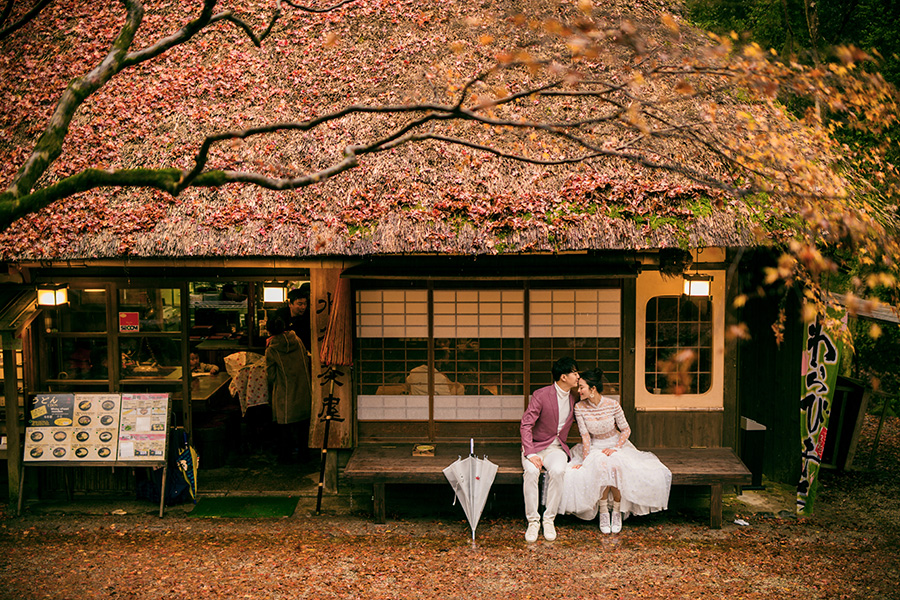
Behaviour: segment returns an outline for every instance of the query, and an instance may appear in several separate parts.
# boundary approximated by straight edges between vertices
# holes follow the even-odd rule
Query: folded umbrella
[[[470,444],[470,455],[465,458],[460,458],[443,470],[445,476],[452,487],[467,517],[471,528],[473,542],[475,538],[475,532],[497,472],[498,466],[485,458],[480,459],[474,456],[474,445],[473,440]]]

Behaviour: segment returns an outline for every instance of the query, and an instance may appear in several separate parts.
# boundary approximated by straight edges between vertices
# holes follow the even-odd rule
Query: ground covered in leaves
[[[620,535],[602,535],[594,524],[566,518],[558,519],[559,540],[525,544],[520,503],[513,489],[500,489],[485,514],[473,545],[458,506],[451,506],[445,489],[427,487],[389,490],[389,523],[381,526],[371,522],[364,496],[325,499],[324,515],[313,516],[314,498],[302,499],[293,517],[278,519],[200,519],[188,517],[188,510],[172,510],[160,520],[149,507],[144,513],[122,515],[28,511],[24,517],[4,516],[0,523],[0,599],[154,598],[612,598],[900,598],[900,516],[896,513],[900,462],[900,417],[887,419],[871,471],[825,474],[815,517],[799,520],[790,514],[790,488],[768,483],[767,490],[726,498],[725,526],[719,531],[707,529],[705,498],[675,489],[667,513],[628,520]],[[869,416],[858,455],[858,465],[867,466],[877,420]]]

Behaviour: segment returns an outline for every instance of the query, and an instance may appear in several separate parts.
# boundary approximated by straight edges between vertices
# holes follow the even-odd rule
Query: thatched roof
[[[157,191],[104,189],[65,199],[19,221],[0,235],[0,259],[14,261],[136,258],[361,256],[420,253],[481,254],[753,245],[757,240],[748,209],[739,201],[671,174],[662,174],[624,162],[595,162],[550,167],[511,161],[457,146],[425,142],[362,158],[358,168],[299,191],[274,192],[243,184],[187,190],[175,199]],[[107,168],[188,167],[203,134],[275,121],[302,120],[352,104],[398,104],[411,101],[447,101],[453,84],[491,64],[499,45],[541,53],[543,58],[563,57],[568,51],[541,30],[515,25],[508,17],[523,11],[536,20],[558,15],[555,1],[420,4],[414,0],[361,0],[336,14],[320,16],[290,13],[259,49],[233,28],[220,23],[211,32],[161,58],[120,75],[85,104],[74,124],[63,156],[46,177],[57,178],[94,164]],[[105,52],[119,19],[114,7],[86,15],[76,0],[56,1],[32,25],[0,46],[0,77],[11,84],[0,99],[0,175],[5,186],[43,126],[62,87]],[[272,173],[301,172],[328,164],[348,143],[384,134],[403,120],[392,116],[353,116],[310,134],[276,134],[219,149],[214,162],[223,168],[249,167]],[[451,124],[444,131],[488,144],[503,133]],[[613,47],[593,68],[612,78],[628,57]],[[171,5],[148,14],[145,27],[165,29],[182,8]],[[631,16],[654,24],[660,11],[641,4],[628,6]],[[268,2],[247,8],[256,27],[263,23]],[[523,136],[513,135],[497,144],[528,145]],[[65,19],[65,34],[50,36]],[[684,160],[709,161],[708,157],[689,155]],[[680,41],[687,47],[694,42],[685,34]]]

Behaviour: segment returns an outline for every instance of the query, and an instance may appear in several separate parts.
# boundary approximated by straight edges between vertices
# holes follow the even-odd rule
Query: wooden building
[[[263,284],[310,285],[311,352],[314,380],[312,448],[321,446],[324,429],[318,415],[334,416],[328,446],[348,451],[366,441],[514,440],[530,392],[550,382],[550,365],[558,356],[572,355],[582,368],[598,366],[606,373],[607,392],[620,397],[639,447],[737,447],[744,383],[737,342],[726,334],[743,317],[732,308],[743,271],[756,268],[743,251],[766,243],[747,204],[670,172],[662,173],[622,159],[551,165],[510,161],[466,147],[431,140],[367,157],[353,170],[295,191],[264,190],[247,185],[187,189],[176,198],[146,189],[98,189],[67,198],[19,220],[0,234],[3,291],[29,295],[41,284],[67,285],[70,300],[62,307],[31,310],[1,323],[10,457],[20,457],[24,398],[36,391],[168,391],[177,400],[176,421],[192,429],[215,409],[212,393],[188,376],[191,349],[222,368],[224,355],[263,351],[268,310],[262,295]],[[191,162],[185,149],[215,128],[303,118],[352,103],[394,105],[431,94],[443,102],[456,89],[408,65],[420,63],[467,73],[482,69],[480,50],[452,57],[429,25],[427,37],[414,15],[398,11],[394,20],[355,17],[351,10],[336,16],[308,16],[309,28],[276,30],[263,48],[248,47],[240,60],[224,62],[212,46],[182,47],[184,68],[176,71],[163,111],[132,99],[156,97],[155,78],[127,71],[89,100],[78,114],[86,148],[102,147],[113,169]],[[341,158],[348,140],[383,135],[397,127],[399,117],[356,114],[325,128],[294,137],[281,133],[223,152],[216,164],[276,161],[292,172],[316,171]],[[508,18],[516,2],[487,5],[454,4],[456,12],[496,12],[490,33],[525,48],[537,42]],[[352,342],[352,367],[321,365],[319,347],[335,310]],[[480,49],[483,26],[462,27],[463,16],[440,22],[453,48]],[[133,137],[105,135],[92,121],[124,116],[139,130]],[[495,140],[493,128],[464,124],[441,131],[487,145]],[[612,42],[607,63],[595,65],[599,77],[633,67],[622,48]],[[716,172],[716,160],[685,142],[672,151]],[[340,45],[321,44],[326,28],[366,49],[360,56]],[[39,127],[21,126],[11,141],[25,153]],[[709,287],[701,296],[684,295],[683,282],[696,275]],[[549,3],[535,8],[547,19],[577,9]],[[199,83],[241,81],[241,91],[209,88]],[[10,492],[17,492],[18,461],[9,459]],[[80,169],[81,157],[64,155],[56,167]],[[547,42],[549,56],[569,52],[563,41]],[[678,47],[697,42],[699,34],[685,31]],[[565,99],[557,114],[571,114],[574,99]],[[42,61],[77,44],[55,50],[50,42]],[[329,471],[335,484],[341,462],[334,458]],[[208,106],[207,119],[195,117],[198,103]],[[756,385],[770,376],[766,370],[754,372]],[[349,282],[349,294],[338,295],[340,281]]]

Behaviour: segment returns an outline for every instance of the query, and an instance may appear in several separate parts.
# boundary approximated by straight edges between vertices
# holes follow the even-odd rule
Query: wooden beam
[[[20,464],[21,449],[18,413],[18,391],[14,343],[14,338],[12,332],[4,331],[0,333],[0,345],[2,343],[5,411],[6,415],[7,455],[8,483],[8,504],[10,508],[17,505],[19,493],[21,462]]]

